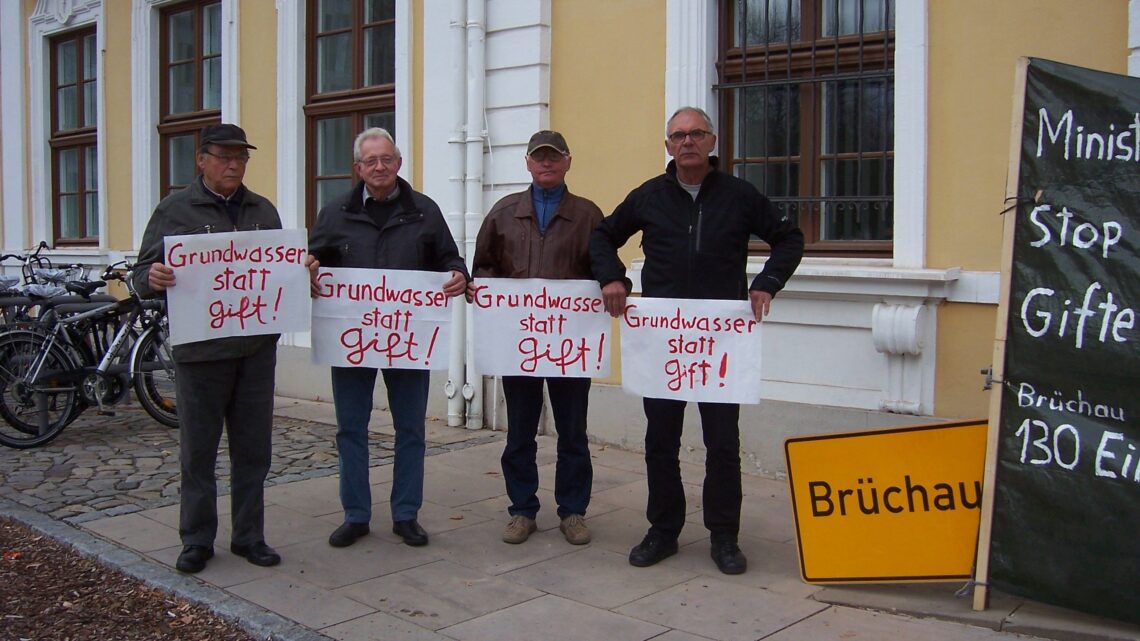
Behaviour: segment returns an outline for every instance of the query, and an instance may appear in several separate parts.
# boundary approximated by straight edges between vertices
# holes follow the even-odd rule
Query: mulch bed
[[[0,641],[74,641],[87,640],[110,641],[170,640],[185,641],[257,641],[238,626],[212,613],[208,609],[173,596],[79,554],[73,549],[11,520],[0,519]]]

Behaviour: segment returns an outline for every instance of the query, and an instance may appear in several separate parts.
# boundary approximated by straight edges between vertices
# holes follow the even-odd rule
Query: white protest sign
[[[595,281],[492,278],[478,278],[474,298],[474,330],[477,336],[474,354],[476,369],[484,375],[500,375],[558,377],[607,377],[610,369],[611,319],[605,312],[599,284]]]
[[[362,367],[429,370],[448,368],[452,336],[452,302],[442,291],[443,284],[451,277],[447,272],[345,268],[323,269],[317,275],[319,293],[312,306],[312,345],[317,363],[341,367]]]
[[[631,298],[621,320],[621,347],[623,388],[628,392],[647,397],[694,401],[754,404],[760,402],[761,324],[756,321],[747,301]]]
[[[172,344],[179,344],[223,337],[268,334],[308,330],[308,311],[310,303],[310,288],[308,271],[304,264],[307,253],[307,241],[304,229],[286,229],[169,236],[164,239],[164,263],[174,271],[176,285],[166,290]]]

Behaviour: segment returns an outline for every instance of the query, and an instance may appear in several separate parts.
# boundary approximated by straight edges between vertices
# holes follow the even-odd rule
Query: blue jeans
[[[507,443],[501,461],[507,492],[511,502],[509,514],[535,518],[540,506],[536,493],[539,485],[536,458],[537,449],[536,435],[543,402],[543,385],[545,381],[548,390],[557,433],[557,454],[555,488],[558,517],[564,518],[572,514],[585,515],[592,491],[592,468],[587,435],[587,409],[591,378],[555,378],[503,376],[503,389],[507,407],[508,425]]]
[[[331,371],[334,402],[338,427],[336,437],[340,468],[340,498],[347,522],[366,523],[371,520],[371,495],[369,481],[368,425],[372,409],[376,368],[347,368],[333,367]],[[392,520],[397,521],[415,519],[422,504],[424,475],[426,405],[428,396],[430,373],[424,370],[381,369],[395,430],[395,447],[392,489],[390,499]]]

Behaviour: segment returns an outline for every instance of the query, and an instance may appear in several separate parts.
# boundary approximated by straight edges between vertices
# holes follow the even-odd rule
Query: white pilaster
[[[717,53],[717,2],[695,2],[688,0],[668,0],[666,8],[666,37],[665,110],[661,117],[662,135],[663,139],[666,118],[681,106],[696,106],[708,111],[719,131],[717,102],[712,88],[718,81],[715,65]]]
[[[894,265],[900,268],[921,268],[925,266],[926,245],[927,153],[928,114],[927,99],[927,0],[910,0],[897,3],[896,26],[894,136],[895,153],[894,198]]]
[[[133,246],[137,247],[141,242],[147,223],[159,197],[159,148],[157,130],[159,102],[159,17],[157,9],[164,0],[133,0],[131,32],[131,102],[133,106],[131,125],[131,177]]]
[[[24,53],[23,22],[21,4],[14,2],[0,2],[0,116],[2,120],[3,142],[0,158],[3,172],[2,177],[3,247],[5,253],[15,253],[27,245],[27,210],[26,135],[25,109],[27,92],[21,71],[24,67]]]
[[[222,75],[221,98],[221,122],[241,124],[240,105],[240,43],[238,2],[234,0],[222,0],[221,9],[221,71]]]
[[[1140,77],[1140,0],[1129,0],[1129,22],[1128,45],[1129,52],[1128,63],[1128,74],[1136,77]]]

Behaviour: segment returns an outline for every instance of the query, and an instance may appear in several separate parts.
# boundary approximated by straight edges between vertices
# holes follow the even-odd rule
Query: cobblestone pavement
[[[107,516],[114,516],[177,503],[179,494],[179,460],[178,431],[159,424],[137,407],[117,408],[117,416],[99,416],[89,411],[69,426],[58,438],[43,447],[21,450],[0,447],[0,496],[58,519],[77,524]],[[337,474],[337,457],[334,444],[335,426],[277,415],[274,422],[273,459],[267,486]],[[371,462],[373,466],[391,464],[394,444],[392,436],[371,433]],[[218,495],[229,493],[229,462],[224,439],[218,457]],[[493,436],[446,444],[428,442],[428,456],[485,442]]]

